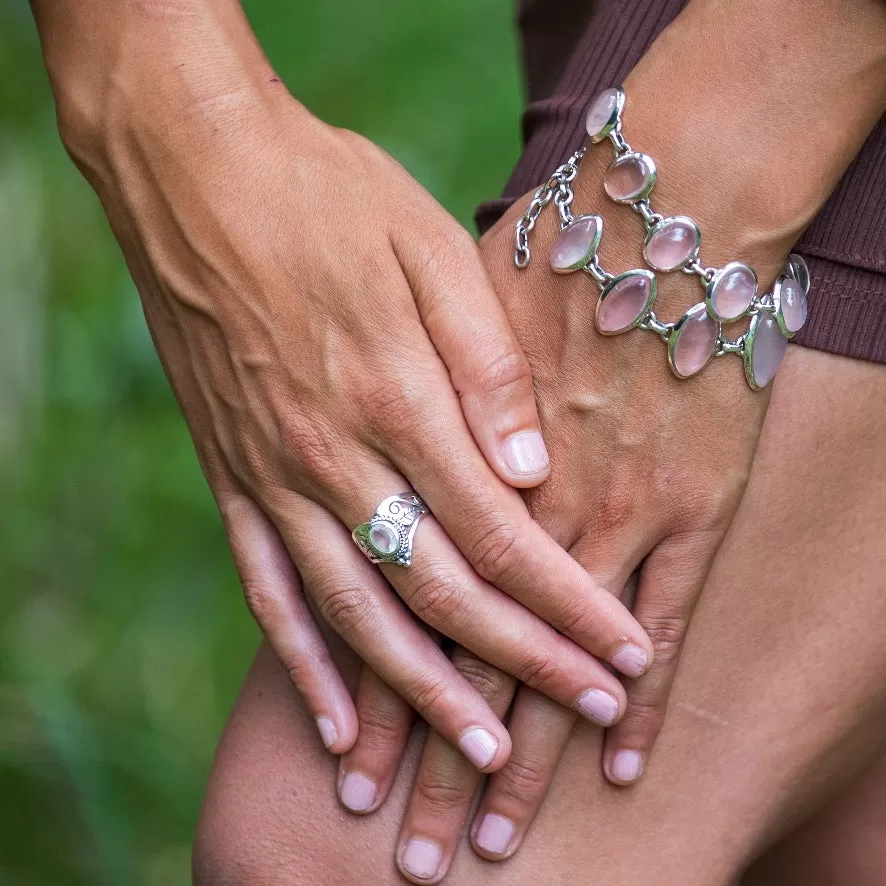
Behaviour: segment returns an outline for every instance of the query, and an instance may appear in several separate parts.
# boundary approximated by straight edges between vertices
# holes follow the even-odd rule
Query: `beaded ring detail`
[[[713,358],[734,352],[743,359],[747,383],[756,391],[768,386],[783,358],[788,340],[806,323],[809,274],[804,258],[791,253],[770,294],[759,294],[756,272],[743,262],[731,262],[720,268],[708,268],[700,261],[701,230],[689,216],[664,216],[654,211],[649,198],[657,179],[656,165],[652,158],[631,148],[621,133],[626,96],[621,86],[604,90],[591,104],[586,117],[588,143],[577,151],[537,190],[524,215],[517,221],[515,263],[522,270],[532,261],[528,237],[544,208],[553,201],[559,210],[561,230],[549,255],[552,269],[558,273],[587,272],[601,289],[594,320],[600,334],[618,335],[636,327],[657,333],[667,345],[669,366],[678,378],[689,378],[702,370]],[[610,200],[629,205],[641,217],[645,230],[643,256],[651,270],[634,269],[615,276],[602,269],[596,256],[603,231],[603,219],[595,214],[573,215],[571,207],[575,197],[572,184],[589,146],[609,139],[615,155],[604,176],[603,187]],[[679,271],[695,276],[704,289],[704,300],[692,306],[675,322],[662,322],[654,313],[658,282],[654,272]],[[723,337],[722,326],[750,317],[748,331],[734,340]]]

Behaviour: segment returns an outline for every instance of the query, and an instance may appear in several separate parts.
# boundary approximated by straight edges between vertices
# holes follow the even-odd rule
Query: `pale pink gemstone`
[[[675,337],[672,352],[672,364],[677,374],[684,378],[692,376],[704,368],[712,357],[719,333],[719,324],[707,312],[703,305],[699,305],[689,311],[679,327],[673,334]]]
[[[806,321],[807,315],[807,299],[801,283],[790,277],[786,277],[782,281],[779,291],[779,301],[782,318],[785,326],[790,333],[796,333],[802,328]]]
[[[586,128],[589,136],[593,137],[598,136],[605,126],[610,122],[618,104],[618,90],[614,88],[609,88],[600,93],[589,108],[586,119]]]
[[[644,274],[631,274],[614,283],[599,300],[596,313],[596,321],[599,331],[605,334],[616,334],[630,329],[645,312],[651,296],[651,279]]]
[[[602,219],[595,215],[586,215],[578,218],[563,230],[556,239],[551,250],[550,257],[551,266],[556,272],[565,273],[579,269],[594,257],[599,240]]]
[[[753,379],[758,388],[765,387],[773,378],[785,354],[787,346],[787,340],[780,330],[774,317],[768,314],[760,314],[756,320],[757,326],[753,341],[750,362]]]
[[[753,270],[745,265],[737,263],[723,272],[712,286],[710,300],[712,308],[721,319],[727,322],[741,317],[748,309],[756,292],[757,282]]]
[[[399,541],[398,535],[392,527],[385,523],[377,523],[371,527],[369,534],[369,539],[372,544],[380,553],[388,555],[394,553],[398,547]]]
[[[616,159],[609,167],[604,177],[604,188],[609,197],[620,202],[630,202],[644,196],[649,192],[654,173],[654,164],[646,155],[634,153],[627,153]]]
[[[662,220],[649,234],[644,249],[644,254],[648,262],[656,269],[667,271],[683,267],[697,252],[699,241],[698,228],[692,220],[684,217],[673,217]]]

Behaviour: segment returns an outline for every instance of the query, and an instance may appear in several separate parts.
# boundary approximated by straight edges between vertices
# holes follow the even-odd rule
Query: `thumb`
[[[431,340],[448,369],[454,387],[460,397],[463,413],[475,440],[491,467],[503,481],[514,487],[527,488],[541,484],[550,473],[549,458],[542,435],[534,395],[531,369],[486,273],[476,244],[467,232],[450,218],[448,224],[436,226],[420,240],[412,234],[407,241],[393,245],[413,293],[419,314]]]

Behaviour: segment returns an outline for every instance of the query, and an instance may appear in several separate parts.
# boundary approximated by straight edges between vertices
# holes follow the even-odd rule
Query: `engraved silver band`
[[[406,492],[386,498],[380,503],[372,517],[352,530],[352,538],[358,547],[373,564],[387,563],[409,568],[412,562],[414,537],[421,518],[430,512],[421,498],[415,492]]]

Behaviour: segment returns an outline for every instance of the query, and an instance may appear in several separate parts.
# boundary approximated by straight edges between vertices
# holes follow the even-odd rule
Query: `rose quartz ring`
[[[409,568],[412,562],[414,537],[421,518],[430,512],[420,497],[413,492],[405,492],[385,499],[381,503],[370,520],[357,526],[352,533],[352,537],[357,546],[372,563],[377,564],[387,563]]]
[[[553,201],[560,211],[561,230],[550,251],[550,265],[556,273],[567,274],[582,270],[588,273],[601,289],[595,313],[595,326],[602,335],[615,336],[636,328],[655,332],[667,343],[668,361],[673,373],[682,380],[698,373],[714,358],[735,352],[743,359],[747,383],[756,391],[770,383],[784,356],[788,342],[805,324],[810,283],[807,265],[800,255],[791,253],[770,294],[759,294],[756,273],[744,262],[731,262],[720,268],[708,268],[700,261],[701,231],[690,216],[664,216],[654,211],[649,199],[656,182],[656,165],[652,158],[631,148],[620,133],[626,97],[620,86],[604,90],[591,104],[585,121],[591,145],[610,139],[615,155],[604,176],[603,187],[610,200],[630,206],[641,217],[646,231],[642,255],[651,270],[636,269],[614,276],[600,267],[597,254],[603,231],[603,219],[597,214],[572,215],[571,206],[575,197],[572,185],[588,146],[578,149],[537,191],[523,216],[517,221],[515,263],[522,269],[530,264],[529,235],[543,209]],[[655,273],[679,271],[695,276],[703,287],[705,297],[674,322],[662,322],[654,312],[659,283]],[[724,336],[724,328],[750,317],[748,331],[734,339]]]

